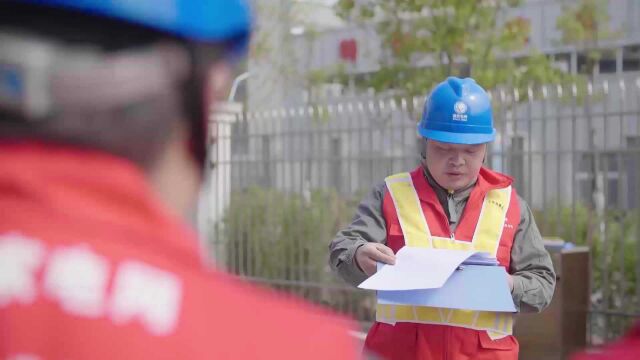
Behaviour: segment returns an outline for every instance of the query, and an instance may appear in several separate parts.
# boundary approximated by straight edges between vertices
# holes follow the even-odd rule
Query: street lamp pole
[[[251,73],[247,71],[239,75],[234,79],[228,98],[227,102],[233,102],[237,91],[237,89],[240,83],[248,78],[251,74]]]

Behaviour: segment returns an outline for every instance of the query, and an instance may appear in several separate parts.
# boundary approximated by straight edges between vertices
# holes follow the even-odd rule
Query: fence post
[[[210,113],[208,121],[208,130],[207,139],[208,149],[202,193],[199,203],[197,223],[201,241],[201,248],[203,252],[205,261],[214,259],[219,262],[225,261],[225,244],[222,234],[223,216],[230,202],[231,188],[231,142],[232,126],[243,113],[243,104],[236,102],[220,102],[215,105],[215,112]]]

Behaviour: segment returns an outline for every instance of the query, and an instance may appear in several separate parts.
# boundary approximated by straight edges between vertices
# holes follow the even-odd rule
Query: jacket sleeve
[[[521,213],[520,222],[515,235],[514,242],[511,252],[511,259],[510,272],[513,277],[513,287],[512,296],[515,304],[520,312],[539,312],[548,306],[552,299],[555,287],[556,279],[550,255],[544,247],[541,236],[529,207],[523,199],[519,197]]]
[[[358,248],[368,242],[386,243],[386,224],[382,212],[382,203],[386,189],[384,182],[374,187],[370,193],[366,196],[358,206],[355,214],[350,225],[338,232],[330,245],[330,264],[332,269],[337,272],[339,276],[347,282],[355,286],[358,285],[368,277],[358,266],[355,260],[355,253]]]

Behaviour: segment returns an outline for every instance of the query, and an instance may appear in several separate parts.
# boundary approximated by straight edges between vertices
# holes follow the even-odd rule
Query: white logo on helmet
[[[463,102],[461,101],[457,101],[454,105],[454,112],[455,112],[452,116],[453,120],[460,121],[467,121],[467,117],[466,113],[468,109],[467,105]]]

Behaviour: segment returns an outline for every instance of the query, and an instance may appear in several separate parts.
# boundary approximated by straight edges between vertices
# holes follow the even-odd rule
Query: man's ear
[[[488,154],[488,144],[485,144],[484,153],[483,161],[483,165],[487,163],[486,162]]]
[[[425,138],[421,138],[420,144],[420,155],[422,160],[425,161],[426,159],[426,155],[427,139]]]

